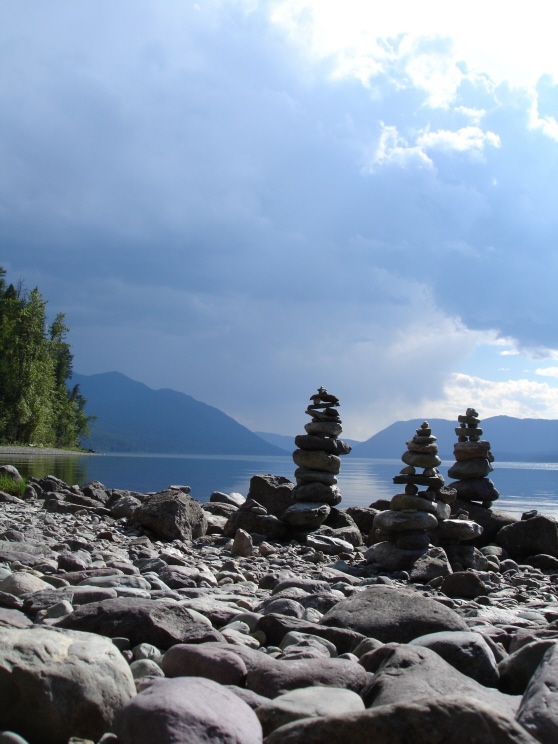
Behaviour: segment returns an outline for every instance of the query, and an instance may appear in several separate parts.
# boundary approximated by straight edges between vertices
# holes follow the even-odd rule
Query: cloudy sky
[[[455,416],[474,405],[481,415],[558,418],[558,83],[558,63],[551,3],[467,2],[337,0],[104,0],[4,0],[0,5],[0,262],[12,280],[39,287],[51,313],[66,312],[76,372],[88,374],[117,370],[154,388],[171,387],[219,408],[252,429],[293,435],[303,429],[307,399],[321,384],[340,397],[346,437],[364,440],[397,419]]]

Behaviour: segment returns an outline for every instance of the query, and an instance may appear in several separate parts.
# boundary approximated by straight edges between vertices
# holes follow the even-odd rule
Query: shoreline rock
[[[38,744],[67,744],[71,736],[96,744],[137,744],[188,740],[189,744],[224,741],[275,744],[331,741],[345,743],[426,741],[426,734],[488,744],[558,741],[558,696],[547,693],[558,655],[558,546],[548,539],[545,554],[525,553],[531,542],[521,544],[521,529],[513,541],[497,540],[477,550],[477,563],[466,570],[412,580],[408,571],[383,569],[365,559],[367,533],[377,509],[332,509],[334,516],[314,534],[294,541],[292,530],[283,540],[259,531],[278,519],[252,498],[217,493],[207,505],[190,498],[188,486],[170,486],[155,494],[130,493],[95,482],[76,487],[51,477],[31,481],[26,498],[0,502],[0,691],[4,703],[0,718],[0,739]],[[276,487],[288,501],[294,484],[268,476],[254,484],[272,497]],[[327,555],[327,532],[352,536],[344,552]],[[256,530],[232,529],[231,517],[247,511]],[[80,702],[77,716],[66,711],[68,696]],[[93,713],[100,698],[106,712]],[[543,517],[529,512],[523,522]],[[164,511],[149,507],[165,501]],[[328,695],[339,702],[327,706]]]

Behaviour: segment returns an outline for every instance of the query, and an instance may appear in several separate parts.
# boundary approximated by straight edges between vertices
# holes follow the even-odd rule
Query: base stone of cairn
[[[483,432],[479,425],[481,423],[476,410],[472,408],[468,408],[465,415],[458,416],[459,427],[455,429],[458,440],[454,447],[454,455],[456,462],[448,471],[449,477],[456,480],[449,485],[457,491],[457,498],[470,502],[478,502],[489,509],[494,501],[498,499],[499,493],[494,486],[493,482],[487,477],[493,469],[492,465],[494,458],[490,450],[490,442],[481,439]]]
[[[423,422],[413,438],[407,442],[407,450],[401,458],[405,466],[393,480],[395,484],[404,485],[404,493],[397,494],[391,499],[390,508],[375,515],[373,526],[376,536],[380,541],[370,547],[365,556],[368,561],[376,563],[390,571],[409,569],[435,545],[442,546],[473,538],[483,530],[479,525],[469,520],[450,518],[451,504],[456,498],[456,491],[452,488],[445,487],[443,476],[437,471],[441,461],[437,454],[438,448],[428,422]]]
[[[337,478],[341,463],[340,457],[349,453],[351,449],[349,444],[338,439],[343,430],[338,412],[339,400],[321,386],[317,393],[310,397],[311,402],[305,413],[312,418],[304,427],[306,434],[296,436],[295,441],[297,448],[293,453],[293,460],[297,467],[295,474],[296,485],[292,493],[295,504],[287,509],[281,518],[294,529],[309,532],[319,528],[330,514],[331,508],[340,503],[342,494],[337,486]]]

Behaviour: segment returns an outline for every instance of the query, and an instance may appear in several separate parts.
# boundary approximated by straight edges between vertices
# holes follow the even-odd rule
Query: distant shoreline
[[[76,456],[97,454],[99,453],[52,448],[21,446],[0,446],[0,455],[65,455]]]

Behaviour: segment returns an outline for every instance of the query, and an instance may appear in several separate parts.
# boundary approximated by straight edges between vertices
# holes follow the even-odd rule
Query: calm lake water
[[[147,492],[162,490],[172,484],[189,485],[193,497],[203,502],[208,500],[212,491],[237,492],[247,495],[250,479],[253,475],[267,473],[284,476],[292,480],[295,467],[290,455],[269,457],[231,456],[214,456],[108,454],[78,456],[0,455],[0,464],[14,464],[24,476],[42,477],[48,474],[55,475],[69,484],[82,484],[96,479],[109,488],[119,488]],[[558,517],[558,463],[503,463],[495,463],[491,478],[501,494],[495,508],[519,515],[528,509],[537,509],[543,513]],[[365,458],[353,458],[349,456],[343,459],[339,482],[343,498],[341,506],[366,506],[380,498],[390,499],[399,490],[391,480],[403,466],[400,460],[380,460]],[[443,463],[439,470],[448,483],[447,470],[453,463]]]

